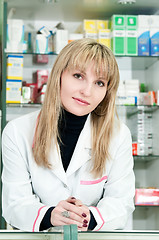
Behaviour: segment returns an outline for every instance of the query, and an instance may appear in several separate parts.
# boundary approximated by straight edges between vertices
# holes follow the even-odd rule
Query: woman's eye
[[[104,82],[100,81],[99,80],[96,84],[100,87],[101,87],[105,86]]]
[[[73,75],[74,77],[78,79],[82,79],[82,75],[77,73]]]

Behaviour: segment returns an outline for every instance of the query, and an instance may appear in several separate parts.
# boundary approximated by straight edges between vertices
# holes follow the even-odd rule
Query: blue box
[[[141,27],[138,31],[138,55],[141,56],[149,56],[150,54],[150,31],[147,29],[143,28],[143,30]]]
[[[159,29],[153,28],[155,29],[151,29],[150,32],[150,48],[151,56],[159,56]]]

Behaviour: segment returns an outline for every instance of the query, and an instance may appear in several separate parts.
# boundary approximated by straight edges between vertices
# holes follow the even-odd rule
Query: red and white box
[[[132,152],[133,156],[139,155],[138,154],[138,143],[137,142],[133,142],[132,145]]]
[[[30,100],[31,102],[36,103],[36,101],[38,94],[37,84],[35,83],[28,83],[24,86],[29,87],[30,87]]]
[[[38,84],[37,85],[38,90],[42,88],[43,84],[46,84],[48,80],[49,75],[49,71],[44,69],[45,70],[37,70],[34,74],[33,79],[34,77],[34,83]]]
[[[136,189],[135,198],[135,205],[159,205],[159,189],[151,188],[149,189]]]

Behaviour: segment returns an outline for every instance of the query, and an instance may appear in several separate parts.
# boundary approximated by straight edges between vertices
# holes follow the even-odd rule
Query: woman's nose
[[[80,92],[84,95],[86,96],[90,96],[92,92],[92,85],[90,84],[85,84],[81,89],[81,91]]]

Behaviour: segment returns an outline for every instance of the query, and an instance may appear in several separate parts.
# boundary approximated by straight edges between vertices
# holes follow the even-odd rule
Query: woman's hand
[[[83,231],[87,231],[88,226],[90,219],[90,213],[88,207],[84,206],[81,201],[72,197],[71,199],[71,197],[66,200],[63,200],[58,203],[56,207],[52,210],[51,215],[51,224],[54,226],[68,225],[72,224],[76,224],[79,230]]]
[[[83,205],[83,204],[80,200],[73,197],[71,197],[67,199],[67,201],[77,206],[81,209],[82,209],[83,213],[82,215],[83,217],[83,224],[82,228],[80,228],[78,229],[82,231],[86,231],[88,230],[88,226],[90,221],[90,213],[89,208],[85,205]]]

